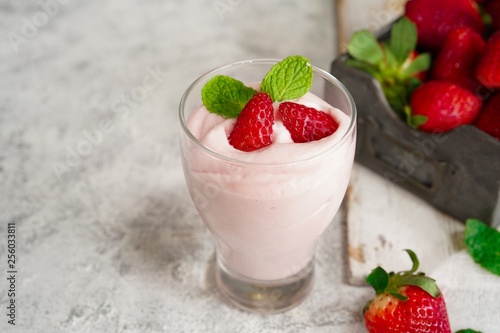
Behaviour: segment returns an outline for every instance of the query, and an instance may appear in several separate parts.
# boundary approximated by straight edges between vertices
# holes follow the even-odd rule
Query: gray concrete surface
[[[337,217],[321,241],[317,259],[317,279],[314,292],[302,305],[286,313],[267,317],[242,312],[225,304],[215,289],[212,276],[214,248],[211,237],[196,213],[186,190],[179,159],[177,110],[181,94],[196,77],[215,66],[241,59],[301,54],[310,58],[314,65],[327,69],[336,52],[334,1],[180,1],[156,0],[90,1],[62,0],[24,1],[5,0],[0,3],[0,167],[0,278],[0,332],[56,333],[61,332],[266,332],[364,332],[360,312],[370,292],[366,289],[347,285],[344,278],[342,212]],[[8,324],[9,284],[7,279],[8,223],[15,223],[16,237],[15,325]]]

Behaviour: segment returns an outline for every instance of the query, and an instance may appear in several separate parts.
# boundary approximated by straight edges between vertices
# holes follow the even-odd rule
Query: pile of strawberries
[[[418,126],[419,129],[430,132],[443,132],[464,124],[472,124],[500,141],[500,0],[408,0],[405,9],[405,16],[417,26],[418,36],[418,51],[432,53],[431,68],[426,74],[422,85],[413,92],[410,98],[412,116],[424,116],[428,120]]]

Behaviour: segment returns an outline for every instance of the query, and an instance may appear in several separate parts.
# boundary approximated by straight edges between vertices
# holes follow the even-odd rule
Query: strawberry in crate
[[[347,63],[374,76],[379,82],[389,105],[410,127],[429,132],[446,132],[465,124],[474,124],[486,133],[496,137],[500,115],[498,103],[488,103],[492,96],[496,95],[500,87],[500,32],[494,32],[498,27],[499,6],[500,0],[489,0],[477,2],[470,0],[410,0],[406,3],[404,16],[393,25],[388,39],[379,41],[369,30],[358,31],[354,34],[348,46],[348,52],[351,57]],[[485,127],[485,121],[480,119],[487,118],[489,125]]]
[[[367,72],[375,77],[380,83],[385,96],[392,109],[412,127],[416,127],[426,120],[420,116],[412,116],[408,101],[414,90],[421,85],[427,71],[430,67],[431,57],[429,53],[418,54],[416,50],[417,40],[417,27],[408,18],[403,18],[393,25],[389,40],[379,42],[372,32],[365,30],[357,31],[351,39],[348,46],[348,52],[352,58],[347,60],[347,64]]]
[[[485,30],[484,23],[479,11],[476,3],[471,0],[408,0],[405,6],[405,16],[417,25],[418,33],[418,42],[419,48],[435,53],[439,50],[445,41],[449,32],[457,28],[467,27],[475,31],[482,36]]]

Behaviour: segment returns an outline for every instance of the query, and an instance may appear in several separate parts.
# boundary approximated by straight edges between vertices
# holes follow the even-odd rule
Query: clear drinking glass
[[[258,83],[278,60],[270,59],[258,59],[237,62],[217,68],[203,75],[191,84],[181,99],[179,116],[181,124],[180,143],[184,173],[188,189],[199,214],[213,236],[216,249],[216,283],[221,293],[233,304],[243,309],[266,313],[272,313],[285,311],[299,304],[312,290],[314,279],[314,255],[317,242],[338,211],[348,185],[354,157],[356,134],[356,109],[351,95],[339,81],[327,72],[313,66],[313,84],[310,91],[346,115],[347,125],[338,129],[345,132],[339,134],[338,139],[317,152],[281,163],[259,163],[258,152],[244,153],[249,154],[245,160],[223,155],[204,146],[189,129],[189,120],[191,113],[202,105],[200,88],[215,75],[227,75],[246,83]]]

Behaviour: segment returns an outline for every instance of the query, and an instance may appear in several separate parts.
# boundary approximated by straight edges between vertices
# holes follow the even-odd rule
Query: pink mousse
[[[340,125],[335,133],[321,140],[305,143],[293,143],[288,131],[282,124],[275,104],[276,115],[273,130],[273,143],[268,147],[252,152],[244,152],[237,150],[230,145],[227,139],[236,119],[227,119],[209,112],[203,105],[190,114],[187,125],[193,135],[208,149],[215,152],[215,156],[189,141],[189,152],[183,161],[189,190],[201,216],[216,239],[219,259],[232,270],[246,277],[261,280],[276,280],[294,275],[306,266],[313,258],[317,242],[335,215],[342,201],[349,181],[355,150],[355,131],[346,136],[351,118],[310,92],[295,102],[329,113]]]

